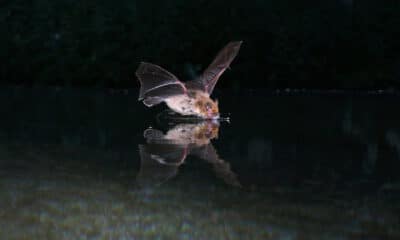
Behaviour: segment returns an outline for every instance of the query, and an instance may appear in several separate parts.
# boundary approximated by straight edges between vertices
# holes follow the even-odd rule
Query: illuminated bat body
[[[170,109],[182,115],[193,115],[198,117],[210,119],[219,117],[218,102],[211,99],[210,96],[219,78],[222,74],[229,66],[238,53],[242,42],[230,42],[218,53],[214,60],[203,73],[201,76],[194,80],[183,83],[176,76],[159,66],[149,63],[142,62],[136,71],[136,75],[141,84],[139,96],[139,100],[143,100],[143,104],[150,107],[165,102]]]

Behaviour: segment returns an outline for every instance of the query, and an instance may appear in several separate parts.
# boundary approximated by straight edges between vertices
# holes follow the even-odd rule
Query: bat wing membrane
[[[187,88],[196,89],[206,91],[210,96],[219,78],[222,74],[230,65],[233,60],[236,56],[240,48],[242,41],[238,41],[236,42],[231,42],[226,45],[217,55],[214,60],[207,68],[199,78],[192,81],[186,83]]]
[[[139,101],[144,99],[144,103],[148,106],[152,106],[160,103],[170,96],[172,96],[186,93],[187,92],[186,88],[182,82],[178,80],[178,78],[171,73],[157,65],[149,63],[142,62],[139,66],[136,72],[136,75],[139,80],[141,85],[139,95]]]

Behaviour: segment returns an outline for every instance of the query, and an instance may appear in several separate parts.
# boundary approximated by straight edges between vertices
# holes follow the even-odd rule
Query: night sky
[[[116,88],[136,88],[140,85],[134,75],[136,68],[141,61],[151,62],[164,67],[183,80],[189,80],[199,74],[209,64],[220,48],[230,41],[244,40],[241,51],[218,85],[219,89],[261,88],[278,89],[286,88],[325,89],[398,89],[400,85],[400,13],[400,1],[344,0],[320,1],[271,1],[267,0],[245,1],[241,0],[221,1],[202,0],[146,1],[122,0],[117,2],[100,0],[16,0],[0,2],[0,56],[1,62],[0,75],[1,85],[97,87]]]

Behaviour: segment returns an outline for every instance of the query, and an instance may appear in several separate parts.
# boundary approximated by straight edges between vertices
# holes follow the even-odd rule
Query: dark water
[[[398,110],[399,94],[377,93],[304,92],[286,93],[251,91],[236,93],[218,93],[222,115],[230,115],[231,122],[176,122],[163,115],[157,115],[166,108],[162,106],[150,109],[138,102],[136,90],[122,91],[8,88],[0,90],[0,239],[11,239],[400,239],[400,178],[398,172],[400,165],[400,115]]]

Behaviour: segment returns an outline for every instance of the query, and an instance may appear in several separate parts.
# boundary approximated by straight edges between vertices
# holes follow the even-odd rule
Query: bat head
[[[218,104],[218,100],[214,101],[210,98],[208,96],[204,96],[204,95],[197,98],[196,97],[195,105],[198,115],[202,117],[202,118],[213,119],[219,118],[219,111]]]

